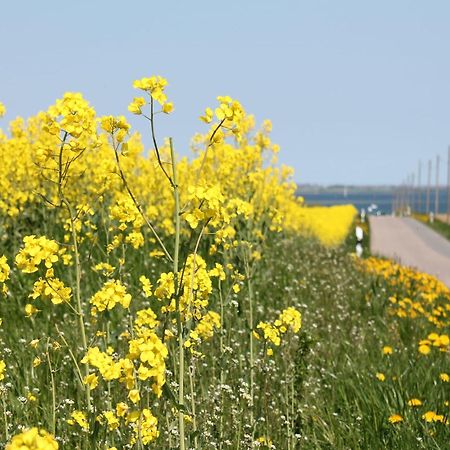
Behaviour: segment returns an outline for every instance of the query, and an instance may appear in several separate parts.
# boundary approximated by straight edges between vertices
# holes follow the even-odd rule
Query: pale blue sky
[[[190,138],[194,133],[206,129],[197,119],[207,105],[213,105],[216,95],[230,95],[240,100],[259,122],[268,117],[273,121],[273,140],[281,145],[280,161],[295,167],[297,182],[340,183],[399,183],[406,173],[416,169],[418,160],[445,154],[450,137],[450,1],[380,0],[374,1],[326,0],[171,1],[30,1],[1,1],[0,38],[0,99],[8,108],[6,119],[31,115],[51,104],[66,91],[81,91],[100,114],[127,114],[133,126],[142,130],[142,121],[127,113],[127,106],[135,92],[130,85],[134,79],[153,74],[164,75],[169,81],[168,94],[175,104],[176,110],[172,117],[160,117],[159,136],[173,135],[178,153],[187,154]]]

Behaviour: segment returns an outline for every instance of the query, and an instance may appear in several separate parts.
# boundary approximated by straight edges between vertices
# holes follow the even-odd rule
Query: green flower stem
[[[65,198],[61,198],[61,202],[65,205],[69,213],[70,219],[72,237],[74,252],[76,271],[76,288],[75,292],[77,305],[76,306],[78,315],[78,319],[84,353],[86,353],[88,348],[85,329],[84,316],[81,299],[81,266],[78,247],[77,236],[72,208],[69,202]],[[91,411],[91,406],[90,389],[89,385],[85,385],[86,405],[88,411]],[[89,375],[89,364],[85,364],[85,376]]]
[[[5,393],[0,393],[2,400],[2,405],[4,420],[5,433],[5,437],[6,441],[9,441],[10,436],[9,435],[9,427],[7,414],[5,397],[6,393],[6,390]]]
[[[197,431],[196,408],[195,402],[194,383],[195,371],[194,362],[189,369],[189,379],[190,387],[191,403],[191,407],[193,423],[193,433],[195,434],[194,441],[194,448],[197,449],[199,448],[198,443],[198,439],[196,431]]]
[[[185,441],[184,404],[184,351],[183,330],[181,318],[180,297],[178,290],[179,251],[180,243],[180,208],[179,191],[175,158],[174,153],[172,139],[169,138],[172,167],[173,179],[173,186],[175,205],[175,243],[173,261],[174,285],[175,298],[176,302],[177,318],[178,350],[178,360],[179,372],[178,376],[179,380],[178,404],[179,433],[180,435],[180,450],[185,450]]]
[[[56,390],[55,386],[54,373],[51,362],[49,351],[49,342],[50,338],[48,338],[47,341],[46,351],[46,355],[50,373],[51,386],[52,390],[52,433],[54,437],[56,434]]]
[[[253,436],[255,431],[254,424],[254,343],[253,330],[254,326],[253,321],[253,289],[251,281],[251,273],[248,258],[245,258],[245,266],[247,282],[248,289],[249,307],[249,320],[250,340],[249,344],[250,346],[250,399],[251,403],[250,408],[250,423],[252,427],[252,434]],[[253,447],[253,443],[254,439],[252,439],[252,449]]]

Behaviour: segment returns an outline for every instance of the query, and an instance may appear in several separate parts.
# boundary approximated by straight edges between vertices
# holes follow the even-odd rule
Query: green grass
[[[414,214],[414,218],[415,218],[425,224],[438,233],[447,239],[450,240],[450,224],[448,224],[440,220],[436,219],[432,222],[429,221],[428,216],[421,214],[422,215],[416,214]]]
[[[313,343],[308,358],[308,374],[303,391],[301,448],[357,449],[378,448],[445,448],[448,432],[446,426],[427,426],[420,417],[427,409],[448,412],[442,401],[448,400],[449,390],[447,384],[438,382],[439,373],[449,369],[446,355],[433,360],[418,356],[417,343],[432,328],[425,322],[410,320],[396,320],[388,316],[386,310],[387,299],[392,293],[384,284],[357,271],[351,258],[342,250],[318,250],[316,243],[302,242],[291,255],[297,264],[290,266],[295,288],[292,293],[299,301],[304,314],[304,327]],[[415,411],[405,403],[413,396],[424,400],[424,406]],[[405,422],[397,425],[388,424],[388,416],[397,412],[405,418]],[[393,356],[382,356],[382,348],[385,344],[394,347]],[[386,375],[386,382],[379,382],[375,376],[378,371]],[[286,273],[278,277],[286,280]]]
[[[395,292],[382,281],[358,270],[348,250],[354,247],[351,236],[340,249],[326,249],[313,240],[290,235],[279,235],[268,240],[252,277],[253,294],[255,299],[255,323],[274,320],[283,308],[293,305],[303,313],[302,332],[276,349],[273,358],[266,358],[262,342],[255,343],[255,431],[249,427],[249,361],[247,312],[249,297],[248,285],[244,283],[240,292],[226,297],[223,330],[201,348],[204,357],[197,359],[187,356],[187,366],[195,370],[194,384],[197,432],[189,425],[187,431],[191,449],[196,441],[198,448],[249,449],[253,438],[268,435],[276,449],[442,449],[448,446],[449,428],[442,424],[426,424],[420,416],[429,409],[448,414],[442,403],[449,398],[449,384],[439,382],[439,374],[448,370],[448,356],[444,354],[429,358],[417,355],[417,341],[435,329],[425,321],[393,318],[387,314],[388,298]],[[74,313],[67,307],[41,304],[42,313],[32,319],[24,318],[23,307],[32,288],[30,276],[14,271],[10,285],[11,295],[0,302],[0,316],[4,322],[0,332],[0,357],[7,361],[7,376],[3,383],[4,410],[0,413],[0,429],[14,435],[22,425],[35,425],[51,430],[52,416],[51,411],[52,391],[47,352],[56,377],[56,433],[64,449],[83,448],[85,435],[79,428],[68,425],[66,421],[73,409],[82,409],[83,403],[70,355],[58,332],[62,331],[72,351],[80,358],[79,338]],[[137,278],[144,272],[153,282],[160,272],[170,270],[164,262],[141,258],[139,253],[126,250],[127,269],[121,275],[133,296],[134,309],[156,304],[154,300],[145,300],[139,292]],[[168,382],[166,394],[155,400],[149,393],[146,401],[159,420],[160,438],[146,448],[177,449],[176,437],[172,432],[177,417],[171,390],[177,387]],[[31,227],[36,234],[46,233],[51,237],[55,231],[47,228],[48,220],[23,219],[10,234],[1,233],[3,250],[11,259],[20,244],[20,237]],[[103,426],[92,421],[88,448],[104,450],[106,444],[124,448],[129,436],[123,432],[110,432]],[[86,245],[82,247],[83,263],[83,289],[85,302],[101,285],[98,275],[90,270],[91,260],[100,260],[97,250]],[[126,315],[118,309],[109,314],[111,334],[109,343],[118,351],[126,351],[119,334],[128,328]],[[124,388],[116,383],[92,391],[96,414],[108,408],[108,396],[124,397]],[[226,285],[215,289],[210,300],[211,309],[219,311],[220,293],[227,289]],[[101,317],[99,323],[89,322],[88,331],[93,341],[102,345],[101,339],[94,339],[95,330],[104,328],[106,323]],[[168,370],[176,371],[174,344],[169,343]],[[412,397],[421,398],[425,406],[414,410],[405,403]],[[395,413],[401,414],[406,421],[396,425],[389,424],[388,417]],[[393,346],[394,355],[382,356],[383,345]],[[236,254],[232,262],[243,272],[243,261]],[[40,338],[38,349],[32,349],[28,344],[33,338]],[[28,392],[36,393],[37,403],[25,399]],[[32,369],[34,357],[41,357],[42,364]],[[219,336],[225,341],[225,351],[219,352]],[[385,373],[386,381],[377,381],[376,372]],[[6,442],[5,432],[0,431],[0,443]],[[56,341],[63,346],[59,349],[53,345]]]

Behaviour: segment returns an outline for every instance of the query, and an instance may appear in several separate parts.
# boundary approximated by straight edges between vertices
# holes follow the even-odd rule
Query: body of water
[[[387,191],[379,192],[372,190],[353,192],[350,190],[347,194],[334,192],[328,192],[325,190],[317,192],[302,192],[300,187],[299,193],[305,200],[308,205],[315,205],[326,206],[348,204],[353,204],[358,210],[365,209],[366,213],[371,205],[376,205],[377,207],[374,212],[378,211],[382,214],[391,214],[393,205],[394,195],[393,191]],[[417,192],[410,196],[410,205],[415,212],[426,213],[426,191],[421,191],[419,200],[419,193]],[[439,192],[439,213],[443,214],[447,212],[447,190],[442,188]],[[430,210],[434,212],[435,200],[435,192],[433,189],[430,196]]]

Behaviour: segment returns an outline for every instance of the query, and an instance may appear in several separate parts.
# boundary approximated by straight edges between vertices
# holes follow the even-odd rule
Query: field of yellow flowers
[[[354,207],[337,208],[328,214],[341,227],[319,229],[314,225],[323,220],[319,208],[305,208],[296,194],[290,168],[276,166],[277,146],[270,141],[271,122],[265,121],[258,130],[253,119],[236,100],[223,96],[200,117],[207,129],[193,138],[193,158],[177,158],[171,139],[159,141],[156,122],[175,108],[166,93],[167,81],[158,75],[134,81],[133,86],[138,93],[127,110],[147,121],[153,144],[152,152],[145,152],[139,134],[133,132],[125,117],[100,117],[79,93],[67,93],[46,110],[25,121],[19,117],[9,124],[9,132],[0,132],[2,175],[0,179],[0,287],[2,292],[0,342],[0,442],[9,449],[42,448],[120,449],[125,448],[251,448],[276,444],[281,448],[296,448],[300,424],[295,376],[297,354],[306,336],[301,333],[302,315],[297,302],[288,296],[279,301],[263,301],[259,284],[271,240],[286,233],[311,233],[328,244],[337,245],[346,235],[355,214]]]
[[[154,76],[134,81],[138,97],[133,98],[127,110],[147,122],[153,148],[147,152],[125,117],[99,116],[80,94],[68,93],[47,109],[26,121],[20,118],[10,122],[8,131],[0,131],[0,321],[0,445],[8,449],[190,449],[441,448],[448,440],[448,289],[432,278],[379,259],[356,260],[350,253],[355,207],[307,207],[297,195],[290,168],[277,165],[278,146],[270,140],[271,122],[266,120],[259,129],[238,101],[224,95],[200,117],[205,131],[193,137],[193,158],[178,158],[171,139],[159,140],[157,123],[174,110],[164,77]]]

